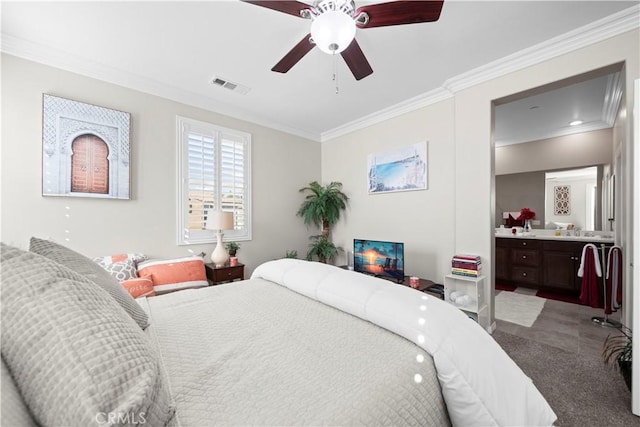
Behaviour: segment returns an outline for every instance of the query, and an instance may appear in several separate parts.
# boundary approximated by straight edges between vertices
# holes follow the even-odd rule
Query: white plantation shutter
[[[208,211],[216,209],[216,169],[215,165],[216,157],[214,141],[212,137],[193,132],[188,132],[187,135],[188,140],[187,173],[188,230],[201,230],[205,227]]]
[[[220,191],[222,210],[234,212],[234,224],[235,228],[240,228],[244,227],[246,223],[245,212],[245,192],[246,184],[244,167],[245,163],[245,145],[243,140],[233,135],[223,133],[221,136],[220,147]]]
[[[178,190],[178,244],[197,244],[215,242],[214,231],[205,229],[207,219],[210,212],[220,210],[234,213],[234,230],[224,230],[224,241],[251,240],[250,202],[250,156],[251,138],[250,134],[220,127],[215,125],[181,117],[178,117],[178,175],[180,184]]]

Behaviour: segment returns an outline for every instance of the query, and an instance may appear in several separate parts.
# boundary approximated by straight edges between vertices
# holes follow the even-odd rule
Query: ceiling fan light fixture
[[[336,54],[340,53],[346,49],[354,39],[356,31],[356,24],[352,17],[340,11],[333,10],[327,11],[315,17],[311,25],[311,34],[314,42],[322,51],[328,54]]]
[[[336,53],[340,53],[344,61],[356,80],[360,80],[372,74],[373,70],[360,46],[355,38],[356,26],[362,29],[437,21],[440,17],[444,0],[415,1],[389,1],[381,3],[367,4],[356,9],[354,0],[314,0],[312,5],[307,1],[288,1],[242,0],[242,1],[291,15],[312,20],[310,32],[299,42],[271,69],[275,72],[286,73],[316,46],[324,52],[334,56],[334,79],[337,83]]]

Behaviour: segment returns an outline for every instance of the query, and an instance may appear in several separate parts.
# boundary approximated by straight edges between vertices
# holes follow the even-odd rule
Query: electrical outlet
[[[541,220],[532,220],[532,225],[537,226],[541,224],[540,221]]]

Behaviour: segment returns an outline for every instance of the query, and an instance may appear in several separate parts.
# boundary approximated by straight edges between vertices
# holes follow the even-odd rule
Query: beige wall
[[[470,252],[482,255],[486,274],[492,278],[494,207],[494,148],[492,142],[492,101],[608,65],[626,61],[625,87],[628,92],[639,75],[639,30],[634,30],[533,66],[457,92],[451,98],[324,143],[318,144],[249,123],[3,55],[2,75],[2,241],[23,246],[30,235],[49,236],[62,242],[68,236],[70,246],[91,255],[136,249],[157,256],[184,255],[188,247],[175,246],[175,115],[179,114],[253,133],[254,230],[252,243],[244,243],[239,256],[251,266],[267,259],[278,257],[288,248],[306,252],[307,238],[314,231],[306,229],[294,215],[301,200],[297,189],[314,179],[342,182],[351,202],[344,218],[334,229],[334,240],[339,245],[350,249],[354,237],[405,242],[407,272],[442,282],[449,268],[450,257],[457,252]],[[126,111],[133,113],[132,157],[133,201],[124,201],[40,197],[41,96],[43,92]],[[428,141],[429,190],[371,195],[366,193],[366,158],[369,154],[419,142]],[[628,125],[619,135],[626,154],[630,150]],[[632,97],[626,97],[626,111],[632,111]],[[191,249],[212,251],[213,245]]]
[[[337,245],[353,250],[353,238],[404,242],[405,246],[405,274],[429,278],[441,283],[453,249],[455,226],[453,215],[454,209],[454,141],[453,100],[448,100],[369,127],[360,131],[322,143],[322,172],[324,181],[341,181],[344,185],[344,191],[351,199],[344,219],[334,228],[333,239]],[[428,190],[389,193],[369,195],[367,191],[367,155],[407,146],[422,141],[427,141]]]
[[[247,273],[263,261],[283,256],[286,250],[306,251],[309,232],[295,214],[303,197],[297,191],[312,180],[320,180],[320,144],[250,123],[10,56],[2,55],[2,78],[1,239],[6,243],[26,248],[30,236],[49,237],[90,256],[102,255],[128,251],[142,252],[154,257],[188,256],[189,251],[211,253],[215,245],[176,246],[176,114],[251,133],[253,156],[253,241],[240,243],[239,259],[248,265]],[[132,201],[41,196],[42,98],[43,93],[67,98],[131,113],[131,165]]]
[[[495,148],[495,174],[499,175],[535,171],[547,171],[559,169],[565,169],[611,163],[613,148],[613,129],[604,129],[596,131],[587,132],[518,144],[509,145]]]
[[[322,149],[322,176],[325,181],[340,180],[354,198],[349,215],[336,230],[336,239],[346,245],[351,237],[382,238],[406,242],[408,272],[441,282],[448,269],[450,257],[457,252],[477,253],[482,256],[486,275],[493,277],[492,266],[494,226],[494,149],[492,139],[492,101],[504,97],[612,64],[626,61],[625,90],[631,90],[633,80],[639,76],[639,31],[635,30],[484,83],[456,92],[452,98],[324,143]],[[429,189],[425,191],[367,196],[365,167],[366,155],[382,149],[410,144],[420,140],[429,140]],[[393,218],[393,227],[388,225]]]

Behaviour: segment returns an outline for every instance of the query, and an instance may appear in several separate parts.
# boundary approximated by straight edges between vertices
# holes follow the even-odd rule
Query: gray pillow
[[[2,355],[19,390],[37,422],[41,425],[98,425],[114,419],[126,424],[166,425],[172,418],[173,410],[166,380],[163,376],[159,358],[144,333],[108,293],[84,277],[60,264],[37,254],[24,251],[1,244],[0,265],[3,274],[1,311],[2,333]]]
[[[13,380],[3,358],[2,360],[0,382],[1,388],[0,425],[5,426],[37,427],[37,425],[33,419],[22,397]]]
[[[148,325],[148,318],[146,314],[127,291],[120,285],[118,281],[99,265],[89,258],[55,242],[32,237],[30,241],[30,251],[46,257],[70,269],[94,282],[107,291],[126,311],[138,324],[144,330]]]

